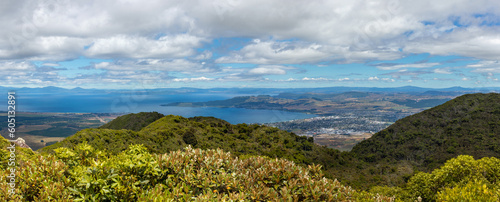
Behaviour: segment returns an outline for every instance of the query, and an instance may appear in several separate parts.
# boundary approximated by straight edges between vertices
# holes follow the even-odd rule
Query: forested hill
[[[99,127],[101,129],[126,129],[136,131],[138,131],[145,127],[151,123],[163,117],[164,117],[164,115],[157,112],[142,112],[140,113],[134,114],[134,113],[121,116]]]
[[[373,137],[358,144],[351,151],[364,161],[371,162],[394,161],[409,161],[420,170],[429,171],[441,165],[447,160],[462,154],[470,155],[476,158],[489,157],[500,157],[500,94],[492,93],[488,94],[472,94],[464,95],[438,106],[414,115],[399,120],[389,127],[377,133]]]
[[[150,151],[154,153],[164,153],[185,148],[188,144],[196,148],[207,149],[222,149],[238,156],[256,155],[287,159],[303,165],[309,165],[313,163],[321,164],[325,170],[327,176],[332,177],[330,170],[353,159],[347,153],[317,145],[313,143],[313,138],[309,138],[268,126],[240,124],[233,125],[223,120],[211,117],[201,117],[185,118],[180,116],[168,115],[142,128],[132,127],[140,131],[124,129],[119,130],[111,129],[85,129],[73,135],[58,143],[41,149],[42,153],[52,153],[54,149],[61,147],[71,148],[80,143],[86,142],[94,148],[116,154],[127,149],[130,144],[142,144]],[[109,125],[133,125],[132,123],[144,117],[150,117],[143,113],[126,115],[126,118],[118,118]]]

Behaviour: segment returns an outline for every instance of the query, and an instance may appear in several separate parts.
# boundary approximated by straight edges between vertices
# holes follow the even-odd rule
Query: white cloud
[[[439,74],[452,74],[452,73],[449,69],[443,68],[436,68],[438,69],[434,69],[433,72]]]
[[[193,59],[198,60],[204,60],[211,59],[213,55],[213,53],[209,51],[205,51],[200,54],[194,57]]]
[[[27,73],[27,72],[36,70],[34,65],[30,63],[25,61],[21,62],[8,61],[6,62],[0,62],[0,70],[3,72],[7,72],[18,71]]]
[[[477,63],[467,65],[466,68],[471,68],[473,69],[472,72],[481,73],[490,73],[488,74],[496,73],[500,73],[500,64],[498,60],[493,61],[491,60],[485,60]]]
[[[139,60],[119,60],[113,63],[111,62],[103,62],[95,64],[93,68],[98,69],[120,71],[171,71],[192,73],[203,72],[209,72],[218,71],[214,67],[205,65],[207,63],[197,63],[183,59],[166,60],[154,59],[141,59]]]
[[[83,46],[87,43],[84,39],[68,37],[64,36],[49,36],[45,37],[35,37],[30,40],[26,40],[20,39],[12,44],[8,43],[5,43],[3,49],[0,44],[0,59],[19,59],[42,60],[63,60],[74,59],[81,55],[83,51]]]
[[[167,73],[163,72],[157,72],[153,73],[144,71],[132,71],[128,70],[124,71],[114,71],[112,70],[101,73],[95,74],[90,74],[82,75],[71,78],[63,77],[63,83],[70,86],[75,85],[88,84],[86,85],[98,84],[113,85],[117,84],[121,85],[134,84],[135,87],[157,87],[161,86],[170,79]]]
[[[395,79],[386,78],[382,78],[383,81],[390,82],[395,82]]]
[[[261,65],[248,71],[248,74],[253,75],[282,75],[287,73],[286,70],[289,69],[295,69],[293,68],[280,65]]]
[[[500,29],[496,27],[483,27],[473,26],[475,27],[461,28],[456,28],[456,30],[450,33],[444,33],[436,38],[428,37],[424,37],[416,39],[407,43],[404,49],[405,52],[416,53],[429,53],[433,55],[457,55],[487,60],[500,60],[500,35],[498,35]]]
[[[88,50],[85,51],[85,55],[89,57],[106,58],[179,58],[193,55],[195,53],[193,49],[200,46],[202,39],[198,37],[187,35],[177,35],[175,36],[166,36],[162,37],[157,40],[149,39],[144,37],[116,36],[108,38],[104,38],[95,40]]]
[[[228,56],[224,56],[217,59],[216,62],[221,63],[243,63],[266,64],[295,64],[307,62],[315,62],[325,60],[328,55],[327,53],[322,51],[322,46],[315,44],[299,44],[287,42],[279,42],[254,40],[253,43],[244,47],[239,51],[235,52]]]
[[[260,65],[250,69],[245,69],[239,68],[239,69],[227,67],[222,70],[222,72],[228,73],[219,79],[219,81],[265,81],[270,80],[264,76],[271,75],[282,75],[287,74],[287,70],[297,69],[293,67],[281,65]]]
[[[185,78],[180,79],[178,78],[172,80],[175,82],[187,82],[202,81],[210,81],[214,80],[213,78],[199,77],[197,78]]]
[[[437,65],[441,65],[438,63],[419,63],[415,64],[386,64],[378,66],[376,67],[382,70],[395,70],[405,68],[425,68],[432,67]]]
[[[317,78],[313,78],[306,77],[302,78],[302,81],[328,81],[329,79],[321,77]]]
[[[166,1],[156,0],[146,1],[130,0],[125,2],[108,0],[98,2],[78,0],[72,1],[60,1],[24,2],[8,1],[3,3],[0,24],[3,30],[0,34],[0,56],[4,58],[24,58],[39,57],[44,53],[41,49],[10,48],[9,36],[20,36],[28,45],[42,38],[58,37],[72,39],[64,41],[60,45],[73,47],[64,49],[52,46],[44,47],[54,58],[67,59],[68,55],[81,55],[84,47],[93,44],[85,55],[96,57],[158,58],[163,57],[180,57],[194,54],[193,48],[198,47],[200,40],[222,37],[246,37],[260,39],[272,39],[249,45],[238,54],[221,58],[219,62],[234,61],[246,61],[262,64],[275,64],[279,62],[286,64],[316,61],[345,59],[349,61],[394,58],[404,55],[398,49],[403,49],[405,53],[459,54],[472,57],[493,59],[499,55],[497,28],[482,26],[483,23],[497,22],[500,14],[500,3],[486,0],[474,1],[445,2],[421,1],[417,2],[387,1],[380,0],[367,3],[361,0],[345,1],[292,2],[283,0],[273,1],[258,0],[252,1],[223,0],[217,1]],[[296,39],[295,48],[278,40]],[[455,20],[468,27],[462,28],[454,25]],[[76,44],[74,40],[86,42]],[[164,35],[157,40],[154,37]],[[475,14],[486,14],[481,17]],[[425,25],[421,22],[432,22]]]
[[[46,66],[55,67],[61,66],[59,64],[55,63],[43,63],[42,66]]]
[[[258,68],[251,69],[248,73],[250,74],[261,75],[279,75],[286,74],[286,71],[282,69],[276,68],[278,69],[271,69],[262,67],[258,67]]]

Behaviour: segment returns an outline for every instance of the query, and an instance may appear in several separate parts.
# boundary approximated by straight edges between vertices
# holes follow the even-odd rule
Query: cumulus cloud
[[[228,56],[224,56],[217,59],[216,62],[221,63],[243,63],[266,64],[294,64],[308,62],[316,62],[324,60],[328,55],[326,52],[322,51],[322,46],[317,44],[300,44],[289,42],[282,42],[266,41],[254,40],[252,44],[247,45],[237,52],[234,52]]]
[[[96,39],[84,53],[87,57],[104,58],[178,58],[194,55],[195,51],[192,49],[200,46],[202,39],[198,37],[187,35],[166,36],[162,37],[157,40],[151,39],[144,37],[136,37],[119,35],[121,36],[115,36],[108,38]]]
[[[10,60],[15,59],[46,60],[53,60],[57,61],[73,59],[78,58],[83,52],[83,47],[87,42],[88,40],[63,36],[49,36],[45,37],[35,37],[30,40],[24,40],[23,38],[13,39],[9,41],[12,43],[4,43],[3,48],[0,44],[0,59]]]
[[[326,81],[331,80],[326,78],[321,77],[315,78],[305,77],[301,79],[303,80],[301,81]],[[348,78],[347,79],[348,81]]]
[[[89,68],[98,69],[116,71],[135,71],[139,70],[144,71],[165,71],[186,72],[190,73],[203,72],[210,72],[217,71],[216,67],[202,62],[197,63],[195,62],[183,59],[166,60],[158,59],[142,59],[138,60],[120,60],[113,62],[102,62],[95,64]]]
[[[221,81],[257,81],[268,80],[264,76],[273,75],[283,75],[287,74],[287,71],[297,69],[293,67],[281,65],[259,65],[259,66],[246,70],[244,69],[226,68],[222,71],[230,74],[218,79]]]
[[[9,61],[5,62],[0,62],[0,69],[2,72],[11,71],[31,71],[35,70],[35,66],[31,63],[26,61],[19,62],[13,61]]]
[[[176,78],[172,80],[175,82],[188,82],[205,81],[211,81],[215,79],[212,78],[202,77],[199,77],[195,78]]]
[[[209,1],[102,1],[98,2],[55,0],[38,2],[30,1],[22,3],[15,1],[4,2],[0,25],[4,30],[0,36],[0,49],[4,58],[28,58],[37,56],[41,51],[33,50],[28,54],[21,54],[18,49],[9,48],[9,36],[19,36],[30,44],[45,37],[58,37],[84,41],[85,43],[70,44],[72,48],[63,50],[56,47],[46,47],[53,55],[80,54],[84,47],[91,46],[86,55],[98,57],[154,57],[191,55],[193,50],[201,40],[219,37],[245,37],[261,39],[271,36],[274,40],[250,45],[241,51],[242,58],[262,64],[268,64],[279,59],[290,59],[290,63],[314,61],[330,58],[339,58],[334,54],[343,54],[357,58],[383,57],[401,55],[400,48],[407,52],[429,52],[433,54],[450,54],[455,53],[473,57],[492,58],[498,55],[498,29],[482,25],[498,22],[500,3],[486,0],[479,1],[443,2],[422,1],[416,2],[388,1],[373,1],[368,4],[360,0],[343,2],[339,1],[292,2],[283,0],[275,1],[241,1],[231,0]],[[278,41],[296,38],[303,43],[290,50],[290,45]],[[234,55],[219,61],[241,61]],[[259,51],[265,51],[259,54],[264,58],[251,57]],[[76,43],[70,41],[61,41],[64,46],[68,43]],[[163,34],[165,38],[154,39]],[[471,43],[478,47],[470,49]],[[466,28],[457,27],[457,23]],[[281,53],[272,54],[273,50]],[[482,12],[486,15],[475,15]],[[299,57],[293,61],[293,56]]]
[[[412,78],[416,78],[421,75],[425,74],[429,74],[433,73],[431,71],[421,70],[414,71],[410,71],[406,69],[404,69],[396,72],[392,72],[383,74],[381,75],[386,75],[390,76],[394,78],[400,78],[402,76],[412,76]]]
[[[252,75],[282,75],[287,73],[286,69],[295,69],[295,68],[279,65],[262,65],[255,68],[251,69],[247,72],[247,74]]]
[[[141,1],[137,0],[117,1],[112,0],[94,1],[75,0],[19,1],[8,0],[0,2],[0,60],[6,69],[9,63],[16,63],[21,60],[55,63],[83,57],[98,59],[113,59],[108,63],[100,63],[79,70],[101,69],[111,76],[112,71],[173,71],[189,73],[188,78],[200,78],[202,72],[219,73],[222,78],[230,79],[262,80],[267,75],[286,75],[290,69],[265,67],[261,65],[279,65],[310,64],[323,65],[353,63],[365,63],[394,60],[415,54],[425,54],[444,56],[452,55],[478,60],[481,67],[467,66],[474,73],[500,73],[498,66],[486,63],[500,60],[500,1],[483,0],[473,1],[462,0],[438,3],[430,0],[416,1],[377,0],[368,2],[362,0],[342,1],[315,1],[309,2],[278,0],[274,1],[259,0],[251,1],[226,0],[204,1],[165,1],[161,0]],[[400,70],[410,68],[434,68],[440,64],[432,62],[411,64],[378,64],[378,70]],[[239,38],[247,40],[236,47],[230,47],[228,52],[217,52],[220,45],[226,38]],[[234,69],[226,72],[217,66],[233,63],[249,63],[251,67],[237,73]],[[404,75],[428,73],[451,74],[451,69],[437,68],[431,71],[391,73],[395,77]],[[29,82],[44,82],[47,74]],[[126,82],[117,78],[102,77],[108,81]],[[53,73],[58,70],[45,67],[44,71]],[[133,78],[124,74],[125,78]]]
[[[21,84],[28,85],[54,85],[64,80],[60,75],[59,77],[59,71],[63,71],[67,68],[57,68],[49,66],[42,66],[38,67],[30,62],[24,61],[9,61],[7,62],[0,62],[0,76],[6,79],[0,81],[0,85],[5,85],[16,86]]]
[[[449,69],[445,68],[437,68],[433,70],[434,73],[441,74],[452,74],[452,73]]]
[[[426,68],[433,67],[441,64],[439,63],[424,63],[408,64],[404,64],[388,63],[384,63],[386,64],[377,65],[376,67],[382,70],[394,70],[406,68]]]
[[[126,84],[134,84],[134,86],[146,87],[149,88],[153,86],[161,86],[166,83],[172,78],[165,72],[156,72],[154,73],[146,71],[105,71],[107,72],[100,73],[80,75],[75,77],[69,78],[65,77],[63,82],[69,85],[93,84],[97,84],[99,83],[108,85],[119,84],[123,85]]]
[[[457,28],[453,31],[449,33],[444,33],[440,36],[435,38],[423,37],[407,42],[404,49],[405,52],[416,53],[429,53],[433,55],[457,55],[470,57],[487,60],[500,60],[500,34],[499,36],[500,29],[496,27],[485,27],[473,26],[475,27]]]
[[[466,67],[468,68],[472,68],[474,70],[472,70],[473,72],[482,73],[491,73],[489,74],[496,73],[500,73],[500,64],[498,60],[493,61],[491,60],[487,60],[485,61],[481,61],[477,63],[467,65]]]

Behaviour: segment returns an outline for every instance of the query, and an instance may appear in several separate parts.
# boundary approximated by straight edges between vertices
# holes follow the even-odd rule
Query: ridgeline
[[[126,129],[114,130],[103,127],[96,129],[84,129],[58,143],[42,148],[39,152],[52,154],[54,149],[62,147],[71,148],[78,144],[86,142],[94,148],[116,154],[126,150],[131,144],[143,144],[151,153],[165,153],[182,149],[189,145],[202,149],[222,149],[240,157],[259,156],[266,156],[272,158],[283,158],[302,165],[321,164],[326,171],[325,176],[335,178],[328,170],[354,160],[348,153],[313,144],[313,138],[308,138],[275,128],[256,124],[252,125],[242,124],[233,125],[223,120],[211,117],[200,117],[186,118],[179,116],[169,115],[155,121],[143,128],[132,127],[138,131]],[[126,118],[118,118],[110,122],[105,126],[132,126],[136,119],[141,119],[148,116],[144,113],[126,115]]]
[[[60,142],[42,149],[43,153],[53,153],[54,149],[62,147],[73,148],[77,145],[86,142],[94,148],[116,154],[124,151],[132,144],[143,144],[151,153],[163,153],[180,150],[189,145],[202,149],[215,149],[219,148],[243,159],[253,156],[263,156],[286,159],[302,165],[321,164],[326,177],[339,180],[343,183],[358,189],[368,189],[381,185],[405,187],[408,181],[419,181],[412,178],[418,171],[429,172],[443,166],[448,161],[461,155],[469,155],[476,159],[487,157],[500,157],[500,94],[491,93],[489,94],[471,94],[461,96],[438,106],[399,120],[394,124],[355,146],[351,152],[342,152],[314,144],[312,138],[308,138],[267,126],[242,124],[232,125],[225,121],[211,117],[200,117],[186,118],[170,115],[161,118],[157,115],[148,115],[147,113],[131,114],[124,118],[119,118],[98,129],[86,129]],[[157,120],[143,121],[144,117],[157,117]],[[434,200],[437,195],[433,195],[429,200]],[[113,125],[126,127],[109,127]]]

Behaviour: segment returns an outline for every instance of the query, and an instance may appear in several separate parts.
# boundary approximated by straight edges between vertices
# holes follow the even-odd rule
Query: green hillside
[[[374,184],[401,185],[416,170],[428,172],[442,165],[448,160],[459,155],[469,155],[475,158],[490,157],[500,157],[500,94],[491,93],[489,94],[474,94],[464,95],[438,106],[414,115],[399,120],[387,128],[377,133],[370,138],[357,144],[351,152],[354,156],[370,165],[359,172],[372,176],[370,183],[364,183],[365,185]],[[363,181],[357,174],[351,181],[356,182]]]
[[[0,170],[6,170],[9,166],[10,161],[9,158],[11,158],[11,150],[6,148],[13,144],[6,139],[0,135]],[[14,154],[15,152],[15,158],[17,163],[26,161],[27,159],[31,158],[35,154],[31,149],[19,147],[20,146],[15,145],[15,149]],[[1,180],[3,176],[0,175]]]
[[[241,124],[233,125],[225,121],[211,117],[201,117],[185,118],[180,116],[168,115],[150,124],[139,131],[135,131],[123,129],[119,130],[107,129],[85,129],[73,135],[58,143],[45,147],[39,151],[52,154],[54,149],[61,147],[71,148],[78,144],[85,142],[99,150],[104,150],[116,154],[125,150],[132,144],[143,144],[150,151],[154,153],[164,153],[178,150],[190,145],[196,148],[207,149],[215,149],[219,148],[241,157],[254,155],[267,156],[273,158],[283,158],[304,165],[315,163],[324,166],[326,176],[334,178],[332,169],[356,160],[347,153],[314,144],[312,138],[303,137],[289,132],[266,126]]]
[[[163,117],[164,117],[164,115],[157,112],[142,112],[140,113],[134,114],[134,113],[121,116],[99,127],[101,129],[126,129],[136,131],[138,131],[145,127],[151,123]]]

